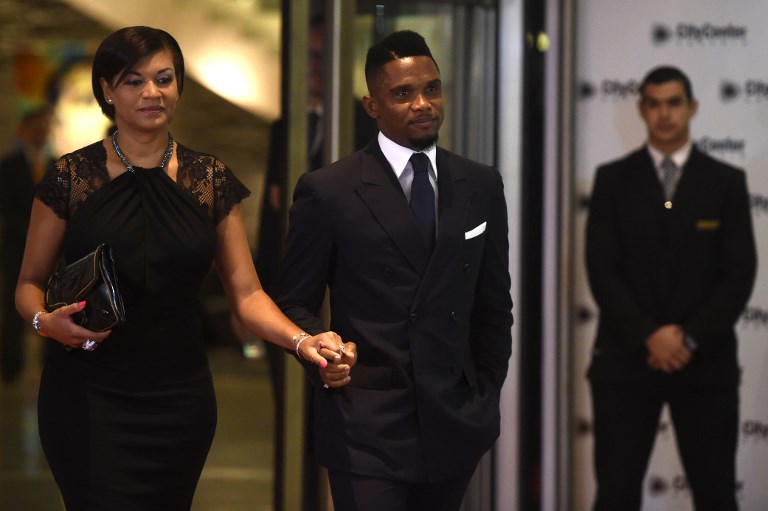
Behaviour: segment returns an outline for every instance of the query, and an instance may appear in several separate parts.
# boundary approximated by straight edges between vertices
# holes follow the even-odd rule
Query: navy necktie
[[[410,206],[419,225],[425,244],[430,252],[434,249],[435,239],[435,194],[429,179],[429,159],[424,153],[414,152],[410,159],[414,174],[411,189]]]

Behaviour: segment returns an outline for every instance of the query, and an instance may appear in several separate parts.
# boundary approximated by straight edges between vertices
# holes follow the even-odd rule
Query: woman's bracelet
[[[301,332],[291,337],[294,344],[296,355],[301,359],[305,359],[301,355],[299,350],[302,342],[308,338],[313,336],[305,332]]]
[[[32,325],[37,332],[41,335],[43,336],[46,335],[42,332],[41,327],[39,322],[40,318],[42,315],[47,313],[47,311],[43,310],[36,312],[32,320]]]

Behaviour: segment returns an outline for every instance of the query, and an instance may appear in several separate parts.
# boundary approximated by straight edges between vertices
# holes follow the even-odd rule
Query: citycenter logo
[[[755,326],[761,328],[768,328],[768,310],[752,306],[745,307],[745,309],[740,318],[746,326]]]
[[[686,476],[684,473],[673,475],[669,478],[662,475],[652,473],[648,475],[647,488],[647,493],[651,496],[656,498],[661,497],[679,497],[683,495],[690,496],[690,486]],[[743,495],[744,485],[744,480],[737,480],[735,484],[736,488],[736,496],[737,500],[741,500]]]
[[[720,86],[720,97],[723,102],[730,102],[742,97],[748,101],[764,101],[768,100],[768,82],[761,79],[746,79],[742,85],[730,80],[722,80]]]
[[[741,92],[741,87],[737,83],[727,80],[721,81],[720,90],[720,96],[722,101],[726,102],[734,100],[740,96]]]
[[[746,139],[737,139],[729,137],[719,138],[704,136],[696,140],[696,145],[703,151],[712,154],[727,155],[725,154],[745,156]]]
[[[765,423],[758,420],[746,420],[742,426],[742,436],[745,441],[751,441],[768,442],[768,424]]]
[[[758,420],[746,420],[741,427],[741,434],[745,442],[746,441],[751,441],[768,442],[768,424],[765,423]]]
[[[634,79],[627,80],[613,79],[604,79],[597,85],[588,81],[581,81],[578,86],[577,92],[579,99],[583,100],[592,98],[599,95],[600,99],[607,100],[612,99],[621,100],[634,97],[639,94],[640,82]]]
[[[712,44],[716,43],[721,44],[732,42],[746,43],[747,35],[747,26],[728,23],[724,25],[709,23],[698,24],[679,22],[674,27],[660,23],[652,24],[651,33],[652,42],[656,45],[664,45],[674,38],[678,43],[699,44],[708,43]]]
[[[758,213],[764,214],[768,214],[768,197],[761,194],[750,194],[750,203],[752,208]]]
[[[673,495],[686,494],[691,490],[687,479],[684,474],[678,474],[669,479],[661,475],[655,474],[649,474],[647,491],[651,496],[658,497],[671,494]]]

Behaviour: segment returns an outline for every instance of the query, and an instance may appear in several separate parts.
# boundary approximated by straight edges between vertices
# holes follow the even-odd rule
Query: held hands
[[[328,361],[335,361],[340,360],[344,344],[338,334],[329,331],[313,336],[303,332],[296,335],[292,339],[294,343],[295,351],[298,357],[324,368],[328,365]]]
[[[324,388],[340,388],[351,382],[350,372],[352,367],[356,364],[357,358],[357,351],[355,342],[348,342],[340,345],[340,358],[333,361],[326,366],[319,369],[319,373],[324,383]]]
[[[679,326],[670,324],[660,327],[652,333],[645,343],[649,353],[647,361],[648,365],[652,368],[667,373],[672,373],[681,370],[687,365],[691,358],[691,351],[685,346],[684,339],[684,333]]]
[[[101,342],[110,335],[111,331],[97,332],[89,330],[78,325],[73,321],[72,316],[85,308],[86,302],[82,301],[58,308],[52,312],[41,314],[38,318],[39,333],[55,340],[64,345],[67,349],[82,348],[91,351]],[[87,341],[94,341],[95,344]]]
[[[355,342],[343,343],[340,336],[334,332],[326,332],[313,336],[302,332],[293,337],[296,353],[301,359],[309,361],[319,366],[319,372],[326,388],[340,388],[346,385],[351,379],[349,375],[351,369],[357,362],[357,351]]]

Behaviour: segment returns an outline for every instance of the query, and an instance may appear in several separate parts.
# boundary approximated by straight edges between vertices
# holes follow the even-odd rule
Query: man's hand
[[[645,343],[649,353],[647,362],[650,367],[668,373],[679,371],[687,365],[691,358],[691,351],[685,346],[684,339],[684,333],[679,325],[670,324],[662,326],[652,333]]]
[[[324,388],[340,388],[351,382],[350,372],[352,367],[356,364],[357,356],[356,344],[353,342],[348,342],[341,345],[339,353],[342,357],[338,360],[329,362],[326,367],[320,367],[319,372],[324,384]]]

